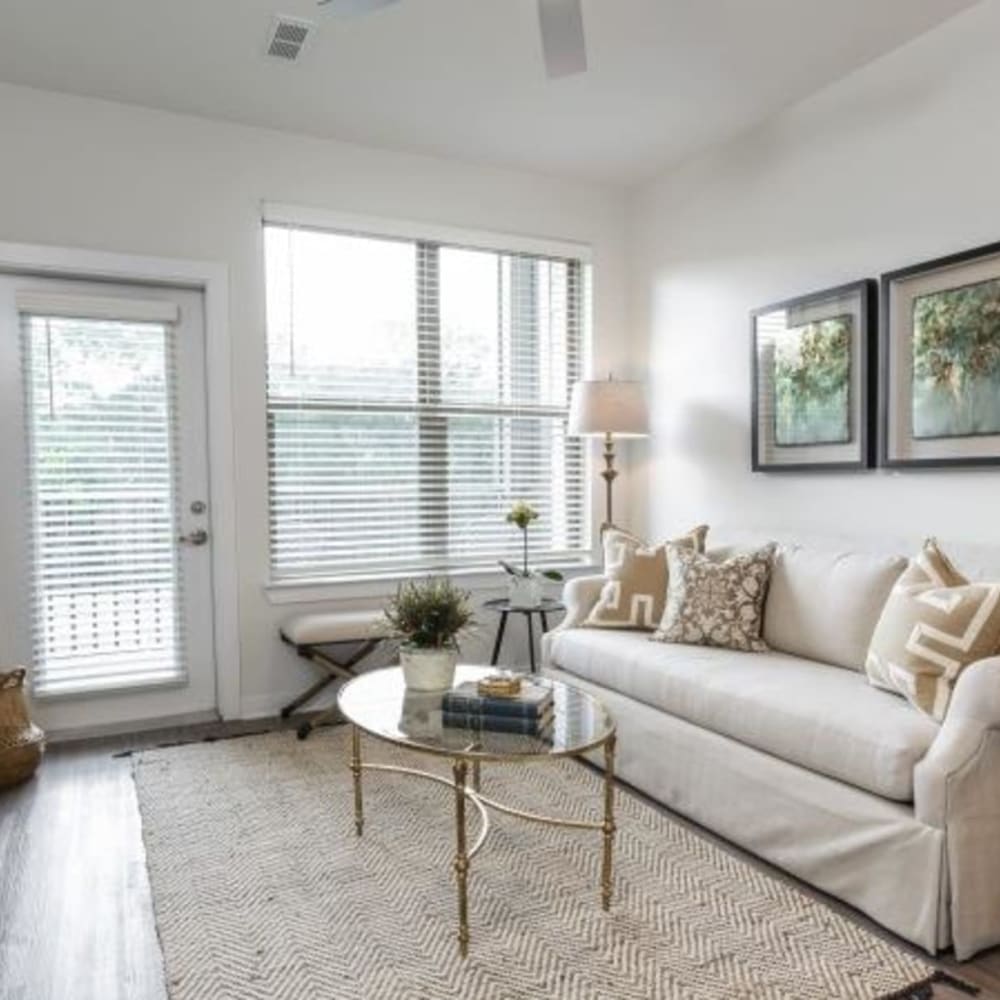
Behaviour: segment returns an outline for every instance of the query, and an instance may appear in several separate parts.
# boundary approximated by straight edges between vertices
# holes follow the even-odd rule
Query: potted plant
[[[539,518],[536,508],[522,500],[514,503],[508,512],[505,519],[508,523],[515,525],[522,533],[522,565],[518,567],[501,559],[500,564],[508,575],[508,595],[512,607],[527,608],[539,607],[542,599],[542,581],[546,579],[554,581],[563,581],[563,575],[555,570],[532,570],[529,565],[529,545],[528,530],[531,523]]]
[[[386,632],[400,642],[400,660],[407,689],[419,691],[440,691],[450,688],[453,682],[457,660],[459,638],[473,627],[474,621],[468,593],[459,589],[449,580],[442,578],[430,578],[402,583],[383,611]]]

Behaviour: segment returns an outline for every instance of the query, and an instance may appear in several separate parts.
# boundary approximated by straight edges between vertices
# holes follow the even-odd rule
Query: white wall
[[[251,714],[271,710],[311,678],[309,669],[280,647],[275,626],[283,615],[310,607],[273,607],[263,593],[268,567],[264,373],[265,339],[260,207],[263,199],[349,212],[585,242],[593,247],[595,274],[595,368],[628,372],[624,304],[625,193],[611,188],[519,172],[389,152],[9,86],[0,86],[0,240],[224,262],[229,268],[234,366],[234,408],[243,706]]]
[[[751,308],[1000,239],[1000,132],[996,127],[1000,93],[1000,6],[991,0],[850,76],[730,143],[657,179],[636,192],[631,205],[632,316],[648,354],[656,425],[636,502],[637,514],[656,538],[704,519],[715,524],[917,539],[929,534],[970,541],[1000,539],[1000,471],[761,474],[750,473],[750,360],[748,312]]]
[[[1000,472],[754,475],[749,472],[749,310],[754,306],[1000,239],[1000,136],[995,127],[1000,81],[994,41],[1000,36],[1000,6],[989,0],[732,142],[632,192],[519,172],[384,151],[0,85],[0,240],[220,261],[229,267],[233,345],[243,706],[249,712],[269,711],[304,684],[311,674],[278,644],[275,626],[283,615],[310,607],[272,606],[263,592],[267,569],[263,274],[259,219],[262,200],[587,242],[595,256],[595,370],[640,375],[647,360],[657,434],[649,443],[626,446],[616,498],[622,519],[659,536],[702,519],[718,524],[842,533],[1000,541]]]

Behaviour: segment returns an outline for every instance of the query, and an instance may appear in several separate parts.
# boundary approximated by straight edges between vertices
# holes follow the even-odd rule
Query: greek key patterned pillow
[[[606,580],[597,603],[585,621],[585,627],[654,629],[662,617],[667,591],[666,543],[653,547],[619,528],[609,528],[603,535]],[[707,526],[701,524],[670,543],[700,552],[704,551]]]
[[[764,605],[776,547],[770,544],[759,550],[720,561],[678,546],[669,545],[667,549],[669,584],[665,609],[659,628],[651,638],[657,641],[721,647],[748,652],[765,652],[769,648],[761,638]]]
[[[873,685],[903,695],[920,711],[939,721],[943,720],[959,672],[975,661],[995,654],[1000,646],[1000,583],[971,583],[954,567],[933,539],[926,542],[920,554],[909,565],[891,591],[874,632],[866,660],[866,674]]]

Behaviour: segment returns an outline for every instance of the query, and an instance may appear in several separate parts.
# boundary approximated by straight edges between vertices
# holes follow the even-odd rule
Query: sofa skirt
[[[616,775],[647,795],[806,882],[857,908],[881,925],[932,953],[950,944],[947,871],[944,832],[917,821],[910,805],[894,802],[779,759],[548,665],[542,673],[593,694],[609,709],[617,724]]]

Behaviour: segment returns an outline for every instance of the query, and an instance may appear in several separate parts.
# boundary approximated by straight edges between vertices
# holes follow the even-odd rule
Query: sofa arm
[[[580,576],[569,580],[564,587],[562,599],[567,611],[558,628],[560,630],[578,627],[583,624],[600,597],[601,591],[606,581],[603,575]]]
[[[975,662],[959,675],[943,725],[930,749],[914,770],[914,802],[916,817],[924,823],[944,830],[950,888],[952,937],[957,958],[964,959],[982,949],[1000,943],[1000,656]]]
[[[950,786],[967,782],[976,770],[979,759],[988,751],[992,735],[1000,736],[1000,655],[971,664],[959,676],[941,729],[924,758],[917,764],[914,774],[915,807],[917,818],[930,825],[945,828],[948,819]],[[990,784],[996,791],[996,805],[1000,812],[1000,771],[990,776]]]

